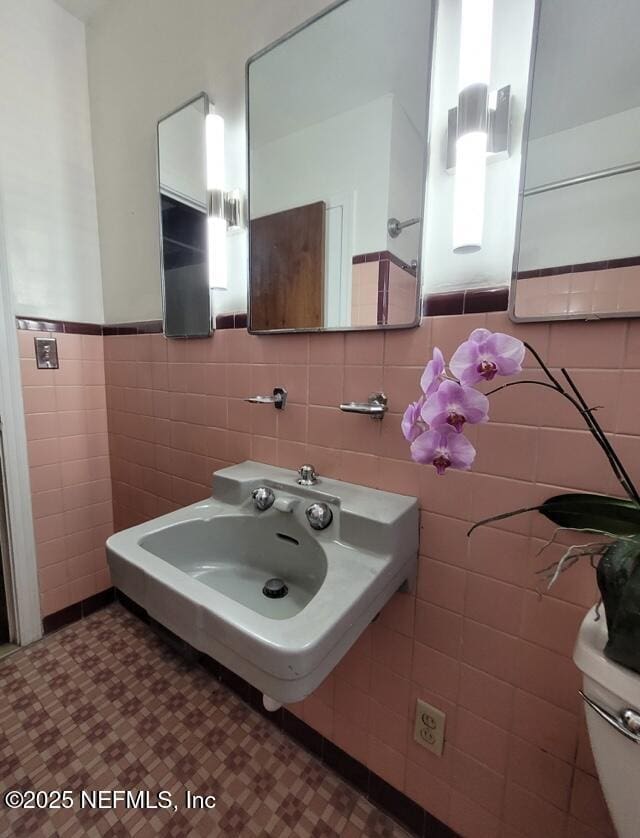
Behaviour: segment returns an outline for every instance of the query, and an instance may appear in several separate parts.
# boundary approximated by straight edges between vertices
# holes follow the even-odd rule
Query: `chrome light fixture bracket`
[[[210,189],[208,192],[208,213],[209,217],[218,218],[222,218],[226,221],[228,232],[238,231],[244,228],[245,224],[245,219],[244,202],[242,190],[238,189],[234,189],[227,191],[220,189]]]
[[[455,173],[456,155],[456,142],[458,137],[472,130],[488,130],[487,149],[487,163],[509,158],[510,152],[511,99],[510,84],[487,94],[485,85],[474,84],[460,92],[459,106],[449,109],[448,116],[446,171],[450,174]]]

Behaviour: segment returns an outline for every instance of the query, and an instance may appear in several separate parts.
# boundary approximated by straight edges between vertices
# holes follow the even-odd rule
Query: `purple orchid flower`
[[[411,457],[415,462],[423,464],[432,464],[440,475],[444,474],[447,468],[452,468],[462,470],[468,470],[475,459],[476,452],[473,446],[465,436],[457,433],[451,426],[445,425],[440,428],[428,430],[416,438],[411,445]]]
[[[458,347],[450,362],[450,369],[462,384],[471,385],[483,380],[490,381],[497,375],[508,376],[521,372],[525,351],[524,343],[516,338],[502,333],[493,333],[486,329],[481,328],[473,331],[467,340]]]
[[[426,400],[421,412],[422,419],[432,428],[439,428],[444,425],[451,426],[457,433],[461,433],[464,423],[474,424],[488,422],[489,401],[486,396],[475,389],[450,380],[444,380],[436,391]]]
[[[402,432],[405,438],[408,442],[412,442],[422,433],[426,430],[426,426],[421,416],[421,411],[424,404],[424,396],[418,400],[410,404],[405,411],[401,424]]]
[[[445,373],[445,360],[441,351],[438,347],[434,347],[432,359],[427,364],[421,378],[420,385],[422,390],[426,397],[431,396],[439,387]]]

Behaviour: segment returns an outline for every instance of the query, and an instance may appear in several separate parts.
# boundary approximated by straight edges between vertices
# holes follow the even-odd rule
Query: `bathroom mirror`
[[[528,134],[523,147],[526,163],[522,182],[520,227],[512,280],[511,315],[516,320],[584,319],[640,315],[640,67],[637,38],[640,27],[640,4],[633,0],[604,3],[599,0],[540,0],[538,33],[532,72]]]
[[[209,99],[205,93],[201,93],[159,121],[157,130],[163,308],[164,332],[167,337],[205,337],[211,333],[212,322],[208,267],[207,230],[207,203],[205,117],[209,112]]]
[[[343,0],[249,60],[247,68],[249,178],[249,329],[253,332],[363,329],[407,327],[418,323],[421,285],[420,256],[422,236],[428,108],[435,0]]]

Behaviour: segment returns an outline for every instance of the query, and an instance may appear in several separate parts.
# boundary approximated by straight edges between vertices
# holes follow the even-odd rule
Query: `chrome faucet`
[[[315,485],[318,481],[318,475],[313,465],[305,464],[298,469],[299,476],[297,480],[298,485],[309,486]]]
[[[267,487],[259,487],[252,491],[251,496],[257,509],[261,511],[264,511],[268,509],[274,504],[275,496],[273,490]]]
[[[311,527],[315,530],[322,530],[328,527],[332,523],[333,515],[331,508],[325,502],[319,503],[317,502],[310,505],[305,512],[307,519]]]

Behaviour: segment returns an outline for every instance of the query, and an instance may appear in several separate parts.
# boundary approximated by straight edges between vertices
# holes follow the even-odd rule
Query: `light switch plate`
[[[436,755],[441,757],[443,750],[446,716],[444,712],[419,699],[417,701],[414,734],[415,741]]]
[[[37,369],[59,369],[57,342],[55,338],[34,338],[35,345]]]
[[[39,370],[57,370],[59,366],[58,361],[58,343],[55,338],[34,338],[36,346],[36,362]]]

